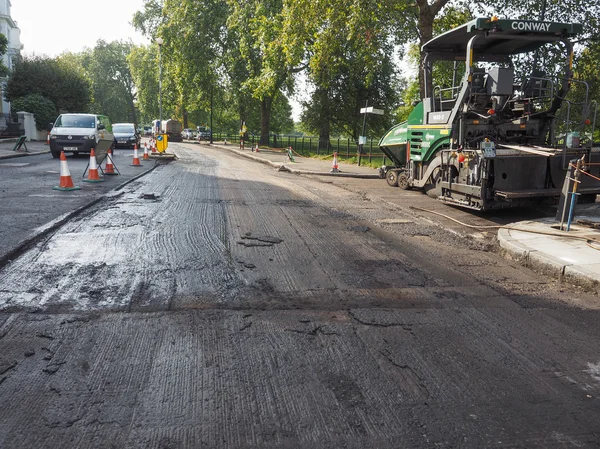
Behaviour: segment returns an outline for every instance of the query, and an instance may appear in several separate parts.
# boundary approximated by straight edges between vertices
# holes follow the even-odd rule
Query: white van
[[[77,154],[82,153],[90,153],[92,148],[95,148],[97,153],[100,146],[100,151],[107,151],[108,148],[114,148],[114,137],[110,121],[107,116],[95,114],[88,114],[71,113],[67,114],[61,114],[57,119],[50,132],[50,150],[53,157],[58,158],[61,152]]]

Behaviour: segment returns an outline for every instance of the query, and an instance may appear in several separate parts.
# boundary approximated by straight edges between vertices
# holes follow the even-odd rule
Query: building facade
[[[8,41],[8,47],[6,52],[1,59],[5,66],[12,70],[13,66],[14,60],[20,53],[22,46],[20,40],[20,30],[15,22],[11,17],[11,0],[0,0],[0,33],[4,34]],[[5,128],[9,118],[10,108],[10,104],[4,100],[4,87],[6,82],[6,78],[0,80],[0,128]]]

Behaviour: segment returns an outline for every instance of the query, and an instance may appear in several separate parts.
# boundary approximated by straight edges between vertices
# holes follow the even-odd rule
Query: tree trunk
[[[329,120],[323,120],[320,127],[319,132],[319,149],[327,151],[329,147],[330,137],[330,124]]]
[[[261,100],[261,134],[259,144],[262,145],[270,146],[270,137],[269,133],[270,129],[270,116],[271,112],[272,98],[266,97]]]
[[[421,7],[419,13],[418,26],[420,34],[419,44],[420,48],[433,37],[433,23],[435,16],[429,7]],[[419,68],[419,75],[420,95],[424,99],[426,90],[424,74],[424,54],[420,51]],[[431,85],[427,87],[427,91],[431,97]],[[429,85],[431,83],[431,79],[429,79]]]
[[[318,123],[319,137],[318,148],[327,151],[329,144],[331,128],[331,119],[332,115],[330,111],[330,107],[329,90],[324,88],[318,88],[315,92],[314,97],[313,97],[318,108],[320,118]]]
[[[418,21],[419,43],[420,48],[433,37],[433,25],[435,17],[448,2],[450,0],[435,0],[430,6],[428,0],[416,0],[419,11]],[[424,55],[420,52],[419,65],[419,81],[421,98],[425,98],[425,82],[423,72],[424,66],[423,68]],[[427,86],[427,91],[430,96],[432,96],[431,85]],[[428,84],[432,83],[430,78]]]

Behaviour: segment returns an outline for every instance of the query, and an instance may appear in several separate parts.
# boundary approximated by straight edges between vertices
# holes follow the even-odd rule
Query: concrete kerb
[[[35,155],[42,154],[46,154],[50,152],[49,148],[48,150],[42,151],[37,151],[19,152],[13,151],[12,154],[8,154],[0,155],[0,160],[3,159],[8,159]]]
[[[595,273],[593,273],[582,266],[565,266],[563,274],[564,279],[574,284],[583,286],[586,288],[594,291],[598,294],[600,294],[600,282],[593,277]]]
[[[596,274],[579,265],[571,264],[551,255],[532,249],[518,241],[510,235],[510,231],[518,231],[518,229],[499,229],[497,234],[499,245],[506,257],[516,261],[522,265],[532,269],[537,272],[547,275],[555,277],[559,280],[563,280],[595,292],[600,295],[600,285]]]

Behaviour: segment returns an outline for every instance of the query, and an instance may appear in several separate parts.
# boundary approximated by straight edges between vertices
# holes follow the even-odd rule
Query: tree
[[[62,64],[60,60],[56,60],[45,57],[34,56],[17,60],[8,80],[5,95],[6,100],[10,102],[28,95],[36,93],[52,101],[56,107],[56,113],[69,112],[87,112],[90,101],[90,83],[82,74],[75,71],[67,64]]]
[[[10,74],[10,70],[4,64],[2,61],[2,56],[5,55],[8,48],[8,41],[7,37],[3,34],[0,34],[0,77],[5,77]]]
[[[328,146],[331,132],[338,132],[357,139],[362,123],[359,111],[367,102],[385,110],[396,109],[398,96],[392,87],[395,83],[397,70],[392,63],[395,22],[393,18],[399,2],[369,1],[350,3],[341,0],[329,2],[315,2],[307,0],[286,1],[284,29],[284,46],[290,64],[299,65],[306,60],[308,80],[314,87],[310,102],[304,103],[303,123],[307,128],[319,133],[321,147]],[[388,123],[389,117],[375,117],[368,122],[372,128],[383,129]]]
[[[581,82],[574,85],[574,90],[573,94],[576,99],[574,103],[579,104],[587,99],[587,101],[593,100],[596,102],[593,106],[597,109],[591,108],[588,112],[582,119],[588,119],[593,120],[594,114],[597,110],[600,99],[600,76],[597,66],[597,62],[600,57],[600,41],[591,41],[588,45],[582,52],[575,65],[575,79]],[[600,142],[600,127],[598,122],[596,122],[594,136],[592,136],[594,142]],[[596,120],[598,120],[598,114],[596,114]]]
[[[54,122],[57,116],[55,104],[50,100],[37,93],[14,99],[11,105],[12,112],[24,111],[33,113],[34,115],[36,125],[36,129],[41,130],[47,129],[49,123]]]
[[[90,108],[92,112],[101,113],[109,116],[113,122],[131,122],[137,125],[137,113],[135,104],[136,92],[134,83],[127,59],[133,47],[131,42],[116,41],[108,43],[102,40],[98,40],[93,50],[83,54],[82,64],[91,83],[93,95],[93,100]]]
[[[136,95],[137,105],[140,111],[140,122],[145,123],[150,123],[159,116],[159,108],[158,103],[159,93],[157,71],[157,45],[151,46],[134,46],[128,56],[127,59],[133,81],[136,87]]]
[[[213,105],[222,111],[225,94],[223,89],[225,74],[223,55],[228,37],[226,26],[228,8],[225,2],[214,0],[167,0],[163,6],[153,1],[145,2],[144,11],[136,13],[134,20],[135,27],[154,41],[160,36],[164,42],[162,47],[163,87],[163,115],[175,114],[179,119],[200,123]],[[144,70],[151,70],[145,74],[136,68],[131,67],[137,80],[144,78],[153,86],[157,86],[157,82],[151,81],[149,77],[157,79],[158,71],[157,46],[153,44],[153,54],[155,58],[152,64],[148,65],[149,60],[145,60]],[[141,96],[147,88],[140,86],[140,106],[144,111],[145,105],[156,104],[149,99],[143,100]],[[158,99],[158,89],[151,88]],[[158,117],[158,107],[155,108],[154,117]]]
[[[227,24],[229,30],[234,33],[239,43],[240,55],[246,63],[247,77],[241,84],[241,89],[260,101],[261,124],[260,135],[260,144],[268,145],[269,141],[271,113],[274,99],[280,94],[282,88],[289,87],[290,76],[295,69],[289,66],[281,46],[282,24],[283,18],[282,14],[283,4],[281,0],[276,0],[267,2],[258,0],[241,1],[237,0],[228,0],[231,11]]]

